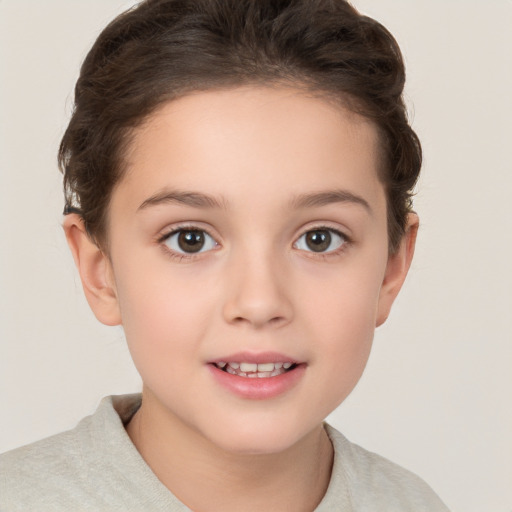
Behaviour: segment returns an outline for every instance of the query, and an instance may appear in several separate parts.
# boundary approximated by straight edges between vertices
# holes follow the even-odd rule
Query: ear
[[[88,303],[96,317],[103,324],[112,326],[121,324],[121,318],[111,263],[108,257],[90,237],[86,231],[82,218],[78,214],[72,213],[65,216],[63,224],[64,231],[76,265],[79,272],[82,284]]]
[[[381,287],[377,312],[376,327],[382,325],[388,317],[393,303],[399,292],[404,282],[411,264],[414,252],[419,222],[418,216],[414,213],[409,213],[405,233],[397,251],[389,256],[386,268],[384,279]]]

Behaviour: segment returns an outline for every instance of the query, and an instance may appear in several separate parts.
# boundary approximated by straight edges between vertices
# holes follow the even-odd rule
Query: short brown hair
[[[75,90],[75,108],[59,149],[59,165],[63,173],[67,208],[77,209],[82,216],[88,233],[100,246],[106,243],[106,222],[111,192],[123,174],[123,153],[127,149],[132,131],[163,103],[195,91],[251,84],[260,85],[290,84],[327,95],[374,122],[379,132],[383,159],[379,175],[387,194],[389,248],[392,253],[399,245],[411,207],[412,190],[417,180],[421,165],[421,147],[417,136],[410,126],[402,96],[405,79],[404,63],[397,42],[381,24],[359,13],[345,0],[146,0],[119,16],[103,30],[85,59]]]

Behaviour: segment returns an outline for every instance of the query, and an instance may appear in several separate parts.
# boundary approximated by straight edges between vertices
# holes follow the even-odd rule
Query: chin
[[[243,436],[234,434],[228,439],[215,440],[219,448],[226,452],[239,455],[269,455],[281,453],[292,447],[297,440],[284,439],[280,438],[276,439],[276,437],[271,435],[267,436]]]
[[[304,422],[260,421],[249,417],[243,421],[229,423],[221,430],[210,432],[208,436],[212,442],[225,452],[241,455],[270,455],[283,452],[291,448],[316,427],[321,426],[321,421],[317,422],[312,428],[307,428]]]

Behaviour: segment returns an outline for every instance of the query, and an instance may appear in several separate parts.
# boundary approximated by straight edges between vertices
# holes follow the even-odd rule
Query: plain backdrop
[[[426,159],[415,205],[422,222],[416,256],[410,275],[387,324],[378,330],[367,371],[354,392],[328,420],[355,442],[381,454],[421,475],[456,512],[512,512],[512,129],[512,4],[511,0],[353,0],[357,8],[384,23],[398,39],[405,56],[408,73],[407,97],[414,126],[422,140]],[[0,452],[73,427],[81,417],[91,413],[104,395],[137,391],[141,385],[126,348],[121,329],[100,326],[89,310],[60,226],[62,205],[61,178],[56,165],[57,148],[71,110],[73,88],[82,59],[103,26],[133,1],[111,0],[0,0],[0,396],[1,424]]]

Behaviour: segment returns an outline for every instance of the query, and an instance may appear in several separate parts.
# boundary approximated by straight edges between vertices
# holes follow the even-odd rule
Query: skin
[[[406,276],[412,258],[418,221],[411,213],[403,242],[397,252],[389,256],[384,188],[377,175],[379,153],[376,129],[370,122],[328,102],[295,89],[248,87],[192,94],[163,106],[136,131],[126,162],[127,172],[114,190],[109,208],[108,251],[103,251],[90,241],[78,216],[69,214],[63,223],[90,306],[99,320],[108,325],[122,324],[133,360],[144,381],[142,406],[126,429],[138,450],[160,480],[193,510],[278,510],[311,511],[321,501],[329,483],[333,450],[321,423],[344,400],[358,382],[369,356],[375,327],[384,322]],[[304,371],[294,386],[278,396],[262,400],[241,397],[221,387],[212,376],[210,362],[241,351],[253,354],[268,351],[279,352],[303,364]],[[203,252],[182,255],[165,235],[179,227],[203,229],[211,236]],[[325,252],[314,252],[305,242],[304,234],[320,228],[343,233]],[[188,204],[176,198],[176,192],[203,194],[215,199],[208,204]],[[172,192],[174,199],[161,199]]]

